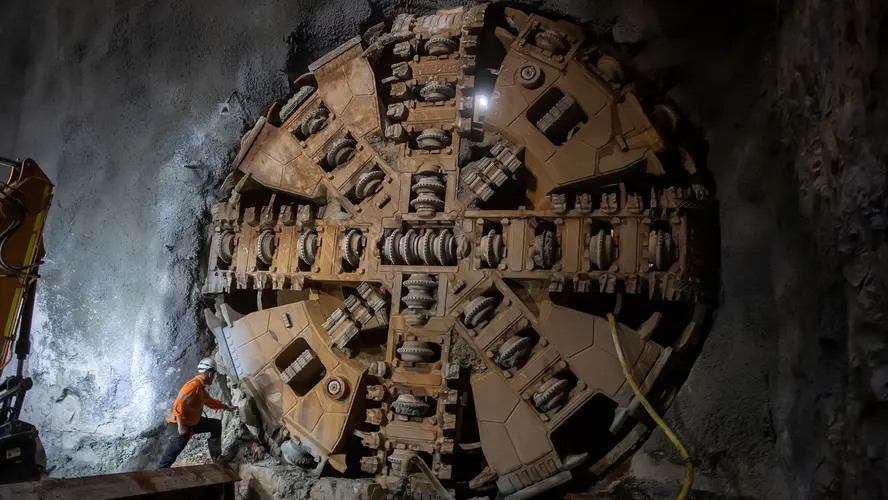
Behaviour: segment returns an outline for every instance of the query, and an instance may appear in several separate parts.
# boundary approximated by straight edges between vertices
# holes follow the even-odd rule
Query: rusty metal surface
[[[233,498],[233,490],[224,488],[240,480],[237,472],[227,465],[210,464],[195,466],[67,479],[55,479],[6,485],[0,485],[0,499],[19,500],[103,500],[133,498],[181,498],[175,494],[188,490],[188,499],[224,499]]]
[[[712,186],[694,163],[677,112],[666,99],[633,80],[632,72],[604,43],[588,38],[578,26],[506,9],[494,15],[511,17],[511,27],[496,30],[505,55],[494,63],[481,57],[478,46],[487,6],[443,10],[428,16],[401,15],[367,47],[355,39],[312,67],[318,90],[280,124],[263,123],[246,136],[234,166],[265,187],[248,191],[237,187],[230,198],[213,208],[213,237],[204,292],[231,300],[249,293],[278,294],[278,305],[242,316],[224,303],[206,315],[234,375],[243,381],[267,424],[287,429],[305,467],[359,470],[393,492],[406,486],[415,499],[434,495],[435,483],[495,485],[501,494],[527,499],[563,482],[573,467],[594,462],[598,474],[628,452],[641,436],[638,404],[623,378],[604,314],[613,311],[620,315],[620,337],[634,376],[654,404],[666,405],[678,379],[670,378],[688,358],[712,300],[717,270],[712,249],[717,213]],[[468,472],[460,468],[460,456],[480,451],[486,468]],[[484,63],[499,71],[492,81],[488,75]],[[434,480],[415,465],[424,461]],[[261,155],[279,160],[271,169]]]

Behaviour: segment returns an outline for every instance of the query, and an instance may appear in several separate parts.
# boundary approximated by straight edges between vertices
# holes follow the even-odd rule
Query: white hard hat
[[[210,357],[206,357],[201,360],[198,365],[198,372],[203,373],[209,371],[216,371],[217,367],[216,363],[214,359]]]

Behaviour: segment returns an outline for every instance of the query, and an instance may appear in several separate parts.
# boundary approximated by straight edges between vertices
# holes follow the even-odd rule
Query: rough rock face
[[[720,186],[723,301],[703,353],[668,415],[697,461],[699,489],[757,498],[885,498],[888,494],[885,458],[888,451],[885,314],[886,308],[884,222],[886,173],[884,164],[885,92],[885,7],[875,2],[837,3],[811,0],[775,6],[751,5],[725,10],[723,19],[702,10],[707,26],[726,30],[708,40],[711,48],[691,50],[676,60],[686,73],[671,93],[709,133],[710,165]],[[632,463],[631,474],[642,479],[678,478],[681,470],[661,457],[673,456],[667,441],[656,433]],[[674,38],[653,53],[677,54]],[[660,32],[671,33],[667,15],[658,15]],[[651,492],[657,487],[634,481],[630,489]],[[723,54],[718,60],[710,59],[712,49]],[[697,28],[705,36],[712,28]]]
[[[886,340],[885,145],[886,78],[884,6],[872,1],[838,3],[825,1],[716,3],[629,2],[624,5],[566,0],[535,4],[606,31],[617,25],[614,36],[647,41],[636,61],[644,72],[676,85],[670,95],[708,135],[711,167],[721,191],[722,302],[701,356],[667,416],[696,459],[701,498],[888,498],[888,377]],[[201,236],[197,231],[245,122],[252,122],[267,103],[285,94],[283,39],[296,28],[287,69],[299,73],[301,64],[356,34],[385,14],[442,6],[436,2],[280,1],[247,4],[229,1],[121,6],[119,2],[3,4],[0,18],[17,20],[0,27],[0,89],[0,147],[6,155],[33,156],[59,184],[46,235],[48,258],[43,268],[33,357],[28,367],[36,385],[27,402],[27,415],[41,430],[54,476],[73,476],[150,467],[161,450],[161,422],[173,396],[210,345],[197,316]],[[668,442],[657,431],[628,467],[635,479],[622,484],[641,498],[655,498],[678,483],[681,468]],[[219,110],[235,89],[225,114]]]
[[[14,108],[5,99],[15,99],[14,119],[4,120],[3,148],[11,154],[32,156],[44,166],[58,187],[45,236],[47,251],[36,312],[33,355],[27,368],[36,385],[28,397],[25,416],[41,429],[53,474],[69,476],[151,467],[159,451],[156,435],[173,398],[209,345],[198,322],[198,259],[203,240],[199,227],[246,118],[252,120],[263,105],[285,91],[286,81],[275,71],[282,58],[281,38],[291,25],[270,4],[265,10],[229,5],[181,5],[174,10],[159,4],[122,6],[112,1],[80,6],[58,2],[7,8],[19,11],[3,18],[19,20],[4,27],[4,38],[32,40],[21,48],[20,96],[3,96],[4,110]],[[238,29],[219,25],[217,18],[237,19]],[[237,90],[224,115],[219,105]]]
[[[885,5],[878,2],[835,3],[806,1],[787,12],[777,55],[778,116],[784,131],[785,158],[793,163],[799,180],[798,208],[803,222],[812,230],[811,241],[817,244],[819,261],[818,286],[827,293],[809,294],[813,318],[803,318],[812,328],[806,332],[788,332],[788,342],[807,341],[809,354],[781,373],[799,393],[815,391],[816,397],[782,417],[788,429],[802,421],[819,439],[797,433],[781,444],[798,480],[797,491],[802,495],[831,495],[849,498],[885,498],[888,494],[888,381],[888,287],[888,247],[884,238],[886,226],[886,146],[884,138],[888,124],[886,85],[888,81],[888,28]],[[784,297],[780,306],[799,307],[799,298]]]

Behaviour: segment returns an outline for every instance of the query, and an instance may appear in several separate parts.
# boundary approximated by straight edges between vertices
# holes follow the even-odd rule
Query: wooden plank
[[[64,479],[59,479],[4,485],[0,485],[0,500],[106,500],[128,498],[143,495],[174,492],[190,488],[199,488],[233,483],[240,480],[239,476],[230,466],[218,464],[203,465],[127,473]]]
[[[609,468],[628,455],[628,453],[634,449],[645,436],[650,429],[642,423],[637,423],[633,429],[615,446],[602,458],[588,468],[590,472],[598,476],[603,475]]]

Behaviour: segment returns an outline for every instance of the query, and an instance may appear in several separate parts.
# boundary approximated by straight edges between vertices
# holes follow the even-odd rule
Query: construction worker
[[[186,383],[180,391],[173,405],[171,416],[167,418],[169,438],[158,467],[163,468],[170,468],[180,453],[184,450],[193,434],[210,433],[208,441],[208,448],[210,456],[213,461],[219,461],[221,457],[221,442],[222,424],[220,419],[207,418],[202,415],[204,406],[217,410],[233,411],[235,407],[222,403],[219,399],[213,398],[208,394],[206,387],[212,385],[217,375],[217,367],[215,361],[209,357],[201,360],[198,365],[198,375]]]

